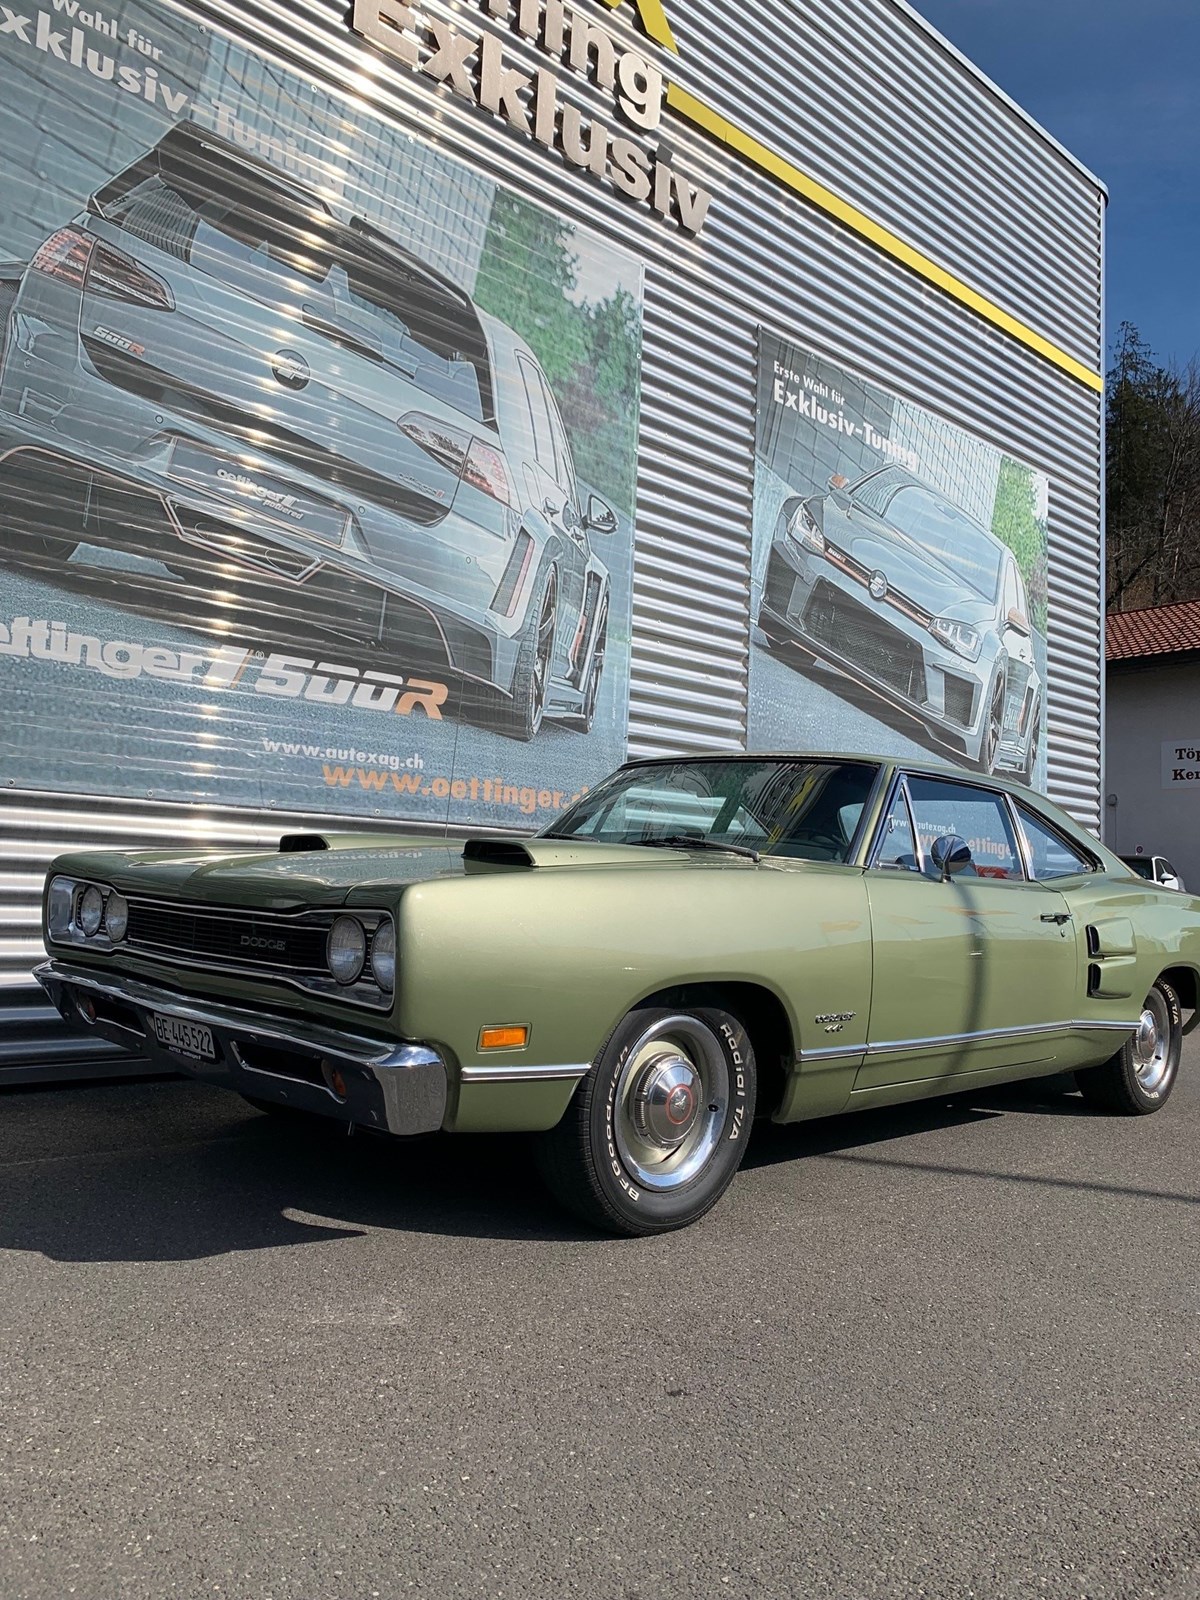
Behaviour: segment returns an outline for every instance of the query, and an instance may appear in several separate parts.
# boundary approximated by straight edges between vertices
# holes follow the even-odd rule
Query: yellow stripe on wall
[[[955,299],[1095,392],[1103,392],[1104,377],[1031,329],[897,235],[811,177],[676,84],[667,86],[667,104],[678,114],[764,172],[798,194]],[[662,11],[657,0],[637,0],[645,23],[647,12]],[[622,0],[604,0],[612,7]]]

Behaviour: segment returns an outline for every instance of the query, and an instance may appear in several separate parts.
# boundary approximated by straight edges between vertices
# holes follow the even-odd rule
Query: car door
[[[880,830],[866,875],[874,952],[874,986],[866,1055],[855,1082],[855,1092],[931,1080],[954,1080],[989,1068],[1047,1062],[1055,1057],[1056,1031],[1075,1014],[1081,979],[1080,957],[1068,901],[1050,884],[1030,879],[1007,796],[971,780],[912,773],[899,779]],[[967,842],[971,858],[946,881],[932,863],[933,841],[956,835]]]

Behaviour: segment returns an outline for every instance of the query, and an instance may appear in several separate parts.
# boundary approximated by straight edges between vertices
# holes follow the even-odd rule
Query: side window
[[[534,437],[536,458],[543,469],[557,480],[557,475],[550,415],[539,371],[526,358],[519,356],[518,361],[528,404]]]
[[[914,775],[908,781],[914,821],[928,873],[937,873],[928,858],[935,839],[956,834],[966,841],[971,853],[972,864],[955,875],[1024,881],[1024,874],[1006,807],[999,795],[982,787]]]
[[[920,872],[920,862],[904,789],[902,785],[897,792],[893,806],[885,824],[883,837],[876,860],[876,866]]]
[[[1093,871],[1092,865],[1080,852],[1023,805],[1018,804],[1017,810],[1029,849],[1031,872],[1035,881],[1046,881]]]

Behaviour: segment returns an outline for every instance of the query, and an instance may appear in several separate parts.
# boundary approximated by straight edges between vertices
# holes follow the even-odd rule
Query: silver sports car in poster
[[[884,700],[917,719],[983,771],[1011,770],[1029,782],[1037,768],[1043,694],[1025,585],[1014,555],[994,534],[903,466],[889,463],[850,483],[840,475],[830,477],[827,494],[788,498],[780,511],[766,571],[758,623],[770,643],[793,643],[842,669]]]
[[[0,558],[58,571],[82,543],[148,557],[166,566],[175,616],[201,624],[214,611],[228,628],[308,641],[318,638],[373,652],[373,665],[441,670],[469,688],[466,702],[487,726],[528,741],[548,716],[590,729],[605,658],[610,580],[590,541],[617,530],[617,516],[600,497],[580,490],[557,402],[530,346],[458,286],[356,214],[338,215],[313,188],[194,124],[181,124],[94,193],[81,214],[48,237],[29,261],[0,268]],[[129,602],[152,604],[150,586],[127,586]]]

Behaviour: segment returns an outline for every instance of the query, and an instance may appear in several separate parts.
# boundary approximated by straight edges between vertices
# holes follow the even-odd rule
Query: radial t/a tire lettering
[[[755,1113],[756,1075],[753,1048],[738,1018],[719,1009],[639,1008],[630,1012],[611,1035],[558,1126],[542,1137],[538,1149],[540,1170],[555,1196],[576,1214],[605,1231],[632,1236],[653,1234],[683,1227],[703,1216],[724,1193],[740,1164]]]
[[[1160,977],[1146,998],[1138,1028],[1111,1059],[1097,1066],[1076,1071],[1075,1080],[1084,1100],[1097,1108],[1125,1115],[1149,1115],[1165,1105],[1178,1075],[1182,1040],[1182,1017],[1179,999],[1173,987]]]

